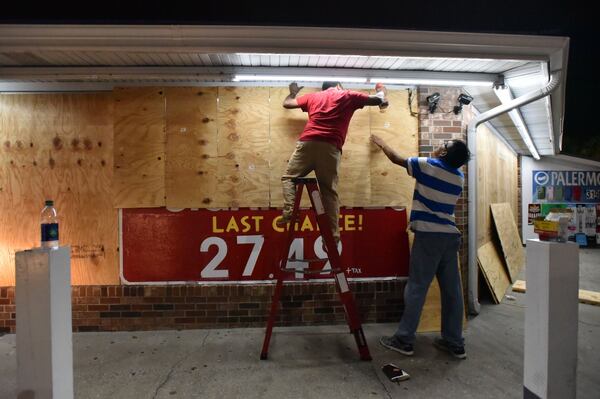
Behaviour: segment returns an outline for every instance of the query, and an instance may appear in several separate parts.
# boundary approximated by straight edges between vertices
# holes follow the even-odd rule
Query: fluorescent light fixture
[[[247,75],[234,75],[233,81],[239,82],[246,81],[287,81],[291,82],[296,81],[316,82],[333,81],[352,83],[366,83],[368,78],[356,77],[332,76],[301,76],[279,75]]]
[[[460,80],[436,79],[414,78],[383,78],[373,77],[369,79],[373,84],[378,82],[386,84],[417,85],[442,86],[477,86],[492,87],[494,81],[476,80]]]
[[[540,160],[540,156],[533,142],[530,134],[519,110],[516,108],[508,112],[509,116],[513,122],[529,151],[536,160]],[[509,87],[505,85],[505,88],[494,88],[494,92],[503,105],[513,100],[513,96],[511,91]]]

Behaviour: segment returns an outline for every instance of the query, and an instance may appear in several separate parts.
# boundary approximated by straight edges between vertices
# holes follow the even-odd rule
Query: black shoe
[[[413,345],[402,342],[402,341],[394,336],[389,337],[381,337],[379,341],[381,345],[388,349],[393,350],[407,356],[411,356],[414,354]]]
[[[435,338],[433,345],[440,350],[445,351],[449,353],[456,358],[461,359],[466,359],[466,354],[464,346],[456,346],[452,345],[442,338]]]

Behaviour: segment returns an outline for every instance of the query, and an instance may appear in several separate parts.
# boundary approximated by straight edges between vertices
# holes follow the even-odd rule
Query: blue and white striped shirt
[[[462,172],[445,164],[442,160],[436,158],[412,157],[407,159],[407,168],[408,174],[415,178],[416,182],[410,219],[410,226],[412,231],[421,232],[431,232],[461,234],[455,225],[454,208],[462,190],[464,178]]]

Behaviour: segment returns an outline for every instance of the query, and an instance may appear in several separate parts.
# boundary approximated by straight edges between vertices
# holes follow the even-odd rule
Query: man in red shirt
[[[287,170],[282,177],[284,204],[282,217],[277,224],[284,225],[290,220],[295,196],[295,185],[291,179],[297,177],[303,177],[314,170],[317,178],[322,196],[324,209],[330,220],[334,238],[339,244],[339,204],[337,191],[338,171],[342,149],[352,115],[358,109],[368,106],[386,106],[385,91],[379,90],[377,95],[367,95],[356,91],[344,90],[340,82],[323,82],[322,91],[308,94],[296,98],[301,88],[294,82],[289,85],[290,93],[283,102],[283,107],[288,109],[301,108],[304,112],[308,112],[309,119],[297,142],[295,150],[288,162]]]

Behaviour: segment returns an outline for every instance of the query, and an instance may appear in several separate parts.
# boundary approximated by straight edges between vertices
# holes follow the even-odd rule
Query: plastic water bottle
[[[54,207],[54,201],[50,200],[45,200],[45,206],[41,212],[41,248],[50,248],[57,249],[59,246],[59,229],[56,209]]]

